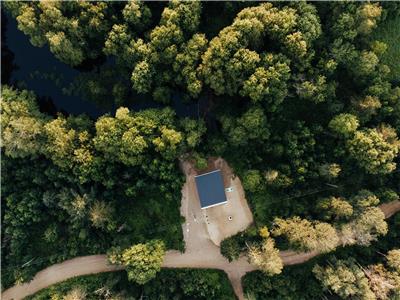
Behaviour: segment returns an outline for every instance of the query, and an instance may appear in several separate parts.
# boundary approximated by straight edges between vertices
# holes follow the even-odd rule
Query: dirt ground
[[[232,187],[232,192],[226,192],[227,199],[227,203],[203,210],[203,215],[205,215],[205,220],[210,238],[218,247],[222,240],[244,230],[253,223],[253,217],[247,202],[243,188],[240,180],[238,177],[234,177],[231,169],[223,159],[219,158],[214,161],[214,169],[220,169],[223,177],[225,188]]]
[[[394,214],[400,210],[400,201],[393,201],[391,202],[382,204],[378,207],[384,212],[385,215],[385,218],[389,218]]]

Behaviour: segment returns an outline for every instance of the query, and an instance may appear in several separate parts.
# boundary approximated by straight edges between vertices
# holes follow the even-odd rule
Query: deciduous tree
[[[310,251],[317,250],[323,252],[328,252],[336,248],[339,242],[339,238],[334,228],[329,223],[315,222],[311,222],[305,219],[302,219],[297,216],[286,220],[277,217],[274,222],[275,226],[271,233],[275,236],[284,236],[288,241],[292,248],[302,251]]]
[[[262,271],[268,275],[273,275],[281,273],[283,267],[283,263],[279,255],[279,250],[275,248],[275,242],[270,236],[268,229],[264,226],[260,231],[260,235],[263,239],[260,245],[251,245],[248,249],[248,254],[249,262],[254,265]]]
[[[156,276],[156,273],[160,271],[165,251],[165,247],[163,242],[158,240],[153,240],[144,244],[138,244],[124,250],[114,249],[108,256],[110,263],[124,265],[127,271],[129,280],[131,280],[139,284],[144,284]]]
[[[396,131],[391,127],[387,125],[382,125],[377,128],[367,128],[355,132],[353,138],[349,139],[347,145],[349,153],[366,172],[372,174],[386,174],[392,172],[396,167],[394,160],[399,152],[400,146],[400,142],[397,137]]]

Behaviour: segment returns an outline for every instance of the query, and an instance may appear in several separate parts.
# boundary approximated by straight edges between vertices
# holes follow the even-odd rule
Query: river
[[[76,115],[84,113],[95,119],[104,114],[109,113],[113,114],[116,109],[115,104],[105,108],[86,99],[81,95],[71,95],[63,92],[63,88],[69,87],[77,78],[82,72],[91,72],[89,71],[83,71],[73,68],[58,60],[54,56],[50,51],[48,45],[41,47],[34,47],[30,42],[28,37],[18,29],[16,20],[2,11],[2,84],[8,84],[21,89],[23,88],[33,91],[38,97],[41,105],[41,109],[53,115],[59,112]],[[199,99],[188,104],[182,102],[179,92],[175,92],[172,98],[171,106],[175,111],[178,116],[198,118],[201,110],[205,110],[208,100],[204,96]],[[137,96],[129,96],[125,105],[132,110],[138,111],[147,108],[158,108],[166,106],[149,100],[149,96]],[[112,64],[112,59],[107,59],[102,64]]]

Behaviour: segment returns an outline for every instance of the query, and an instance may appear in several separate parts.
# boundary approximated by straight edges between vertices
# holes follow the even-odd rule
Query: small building
[[[211,172],[195,176],[195,180],[198,194],[200,201],[201,209],[204,209],[223,204],[227,203],[227,199],[225,193],[224,184],[222,174],[220,170],[216,170]]]

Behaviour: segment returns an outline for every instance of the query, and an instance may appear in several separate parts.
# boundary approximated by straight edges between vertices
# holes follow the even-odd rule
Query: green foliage
[[[274,57],[270,54],[265,57],[265,67],[256,68],[254,72],[243,84],[243,89],[239,92],[243,96],[248,96],[254,103],[265,101],[268,105],[268,110],[272,111],[276,110],[276,108],[283,100],[287,94],[287,90],[285,82],[288,80],[290,71],[289,66],[285,63],[278,63],[273,64]]]
[[[357,129],[359,125],[359,123],[356,117],[356,116],[349,114],[342,114],[335,116],[329,123],[329,128],[334,132],[339,135],[346,137],[351,136]]]
[[[322,268],[317,265],[313,270],[314,273],[318,280],[320,280],[325,288],[329,288],[343,298],[354,297],[359,297],[363,299],[375,299],[373,294],[368,285],[368,280],[361,268],[356,265],[355,261],[351,260],[347,261],[337,261],[333,267]]]
[[[400,88],[396,86],[397,6],[389,3],[327,2],[258,3],[246,2],[207,3],[173,1],[166,3],[125,2],[6,2],[5,6],[35,46],[48,46],[57,58],[80,69],[95,67],[93,71],[79,75],[77,82],[64,90],[70,94],[77,93],[110,109],[124,104],[129,107],[136,93],[146,94],[145,99],[154,99],[161,108],[135,112],[124,107],[94,120],[81,116],[59,116],[52,118],[40,112],[33,94],[2,87],[2,139],[3,254],[3,270],[5,286],[31,278],[35,272],[46,265],[79,255],[104,252],[113,245],[124,249],[153,240],[163,240],[167,248],[183,249],[179,209],[183,177],[178,168],[178,158],[191,153],[199,168],[206,166],[206,156],[220,156],[227,160],[242,181],[255,219],[255,228],[270,226],[279,236],[277,244],[301,250],[329,251],[336,246],[339,234],[345,243],[356,245],[337,249],[335,253],[373,253],[373,248],[385,253],[399,238],[396,232],[388,231],[382,212],[376,206],[380,199],[385,202],[398,199],[400,177],[396,170],[400,145],[397,136],[400,129]],[[155,299],[232,298],[232,292],[219,272],[181,271],[170,270],[140,288],[132,283],[131,295],[137,299],[143,294]],[[302,271],[294,269],[270,278],[259,273],[249,274],[244,289],[258,299],[320,299],[324,296],[309,268]],[[268,272],[277,273],[277,260],[265,261],[265,257],[276,252],[269,238],[260,239],[249,231],[222,242],[221,252],[229,259],[236,259],[247,243],[253,247],[253,260]],[[176,116],[172,109],[163,107],[178,96],[194,100],[190,107],[198,105],[198,120]],[[90,289],[78,286],[66,290],[56,297],[72,296],[86,293],[86,297],[97,299]],[[381,271],[380,267],[366,268],[373,277]],[[380,237],[387,250],[373,242]],[[108,62],[103,66],[95,65],[105,57]],[[318,217],[333,223],[320,223]]]
[[[351,297],[363,299],[394,299],[400,287],[400,274],[393,263],[398,257],[398,250],[393,250],[388,252],[387,260],[387,265],[394,270],[393,272],[385,268],[382,264],[372,265],[365,267],[360,266],[354,259],[350,258],[346,260],[336,260],[331,264],[325,267],[317,265],[314,267],[313,272],[318,280],[320,280],[323,287],[328,290],[332,291],[344,299]]]
[[[128,279],[139,284],[144,284],[156,276],[157,272],[161,271],[161,265],[163,261],[165,251],[165,247],[163,242],[157,240],[153,240],[143,244],[138,244],[124,250],[114,249],[108,254],[108,258],[111,263],[124,266],[128,274]]]
[[[328,220],[335,219],[333,220],[344,219],[349,219],[353,214],[353,208],[351,204],[344,199],[343,199],[339,197],[335,197],[331,196],[331,197],[323,199],[316,205],[318,209],[323,211],[324,213],[324,218]]]
[[[351,201],[358,209],[362,209],[367,208],[371,206],[375,206],[379,204],[380,201],[378,197],[373,193],[368,190],[360,190],[356,195],[351,198]]]
[[[366,172],[373,174],[384,174],[392,172],[396,167],[396,163],[393,161],[399,152],[400,144],[395,130],[389,126],[381,125],[380,127],[371,129],[370,128],[356,131],[353,138],[348,141],[348,147],[349,153]]]
[[[54,120],[39,112],[33,95],[25,91],[18,92],[5,87],[2,104],[2,118],[3,134],[11,129],[10,123],[30,118],[42,124],[40,136],[28,140],[15,134],[12,141],[3,138],[4,154],[2,180],[5,186],[1,193],[4,198],[4,233],[7,237],[4,256],[8,262],[2,267],[10,285],[14,280],[23,281],[29,279],[34,273],[47,265],[79,255],[105,252],[112,244],[124,248],[136,243],[145,242],[148,238],[163,239],[168,248],[183,249],[179,210],[180,194],[183,178],[178,166],[177,157],[199,144],[206,127],[201,122],[187,119],[177,121],[171,109],[142,111],[134,114],[123,108],[118,110],[115,118],[107,116],[99,118],[96,123],[83,116],[58,116]],[[13,148],[13,144],[24,145],[28,142],[38,146]],[[21,266],[30,261],[29,265]]]
[[[234,293],[226,274],[222,271],[202,269],[204,270],[177,269],[165,269],[160,272],[156,278],[143,285],[139,285],[128,280],[127,276],[125,272],[114,272],[76,277],[46,288],[27,298],[27,299],[34,300],[66,299],[67,295],[76,295],[78,290],[84,292],[87,300],[125,299],[147,297],[151,299],[190,299],[203,300],[211,298],[225,300],[231,300],[235,299]]]
[[[43,128],[45,117],[38,111],[38,107],[36,103],[35,95],[31,92],[25,91],[20,92],[6,86],[2,88],[1,110],[2,114],[1,118],[2,140],[2,147],[4,147],[6,155],[15,158],[21,157],[22,158],[31,156],[36,158],[42,149],[44,141],[44,128]]]
[[[234,146],[243,146],[247,144],[251,141],[253,141],[256,143],[262,143],[269,138],[270,134],[267,123],[267,119],[263,110],[259,107],[254,107],[245,112],[243,115],[238,118],[236,118],[225,116],[221,118],[222,127],[222,131],[227,134],[229,142]]]
[[[239,258],[242,251],[242,248],[238,240],[232,237],[228,237],[230,238],[224,239],[221,243],[220,248],[221,254],[225,257],[230,261],[236,260]]]
[[[151,16],[151,12],[149,8],[142,2],[135,0],[130,0],[125,6],[122,11],[122,14],[124,19],[127,23],[128,25],[132,26],[137,29],[140,29],[147,25],[150,21]]]
[[[199,170],[203,170],[207,168],[208,167],[208,163],[206,158],[204,158],[201,154],[197,153],[195,153],[192,155],[194,160],[195,168]]]
[[[116,228],[116,223],[114,219],[114,209],[110,204],[103,201],[96,201],[91,207],[89,212],[90,218],[91,221],[93,226],[97,228],[107,229],[108,231],[112,231]]]
[[[244,174],[243,181],[243,185],[245,189],[250,191],[253,192],[257,191],[258,190],[263,180],[261,175],[259,171],[257,170],[249,170]]]
[[[59,59],[64,62],[73,66],[79,65],[86,59],[94,59],[100,55],[101,45],[105,38],[106,33],[110,30],[112,22],[109,16],[112,10],[112,4],[107,3],[81,2],[66,2],[56,1],[54,2],[40,2],[20,3],[17,5],[5,5],[17,19],[19,29],[30,36],[30,40],[33,45],[41,47],[48,44],[52,53]]]
[[[380,100],[375,96],[369,96],[369,95],[364,98],[354,103],[355,109],[360,119],[361,120],[366,121],[370,120],[372,116],[377,114],[377,110],[382,107]]]
[[[331,180],[338,177],[341,171],[341,166],[335,163],[330,163],[332,164],[324,164],[319,167],[319,172],[322,177],[326,179]]]
[[[399,249],[395,249],[388,252],[386,257],[388,264],[389,267],[395,270],[399,273],[400,273],[400,251]]]
[[[309,262],[298,266],[287,266],[284,268],[282,273],[274,276],[269,276],[261,272],[251,272],[246,274],[243,278],[243,283],[245,294],[253,294],[255,299],[277,299],[288,300],[297,299],[302,300],[315,299],[319,299],[323,298],[323,292],[318,282],[312,274],[312,266]]]
[[[392,18],[388,18],[383,22],[379,24],[372,34],[371,39],[384,42],[387,46],[387,50],[382,54],[381,59],[383,63],[390,67],[390,71],[389,76],[391,80],[397,80],[400,76],[400,64],[398,58],[400,55],[400,46],[398,42],[397,42],[400,38],[400,17],[399,16]]]
[[[211,41],[210,45],[204,54],[200,69],[204,77],[205,82],[214,90],[217,95],[226,94],[233,96],[238,93],[243,96],[249,96],[253,102],[265,102],[270,111],[274,111],[287,94],[286,82],[289,78],[290,72],[288,60],[285,55],[276,55],[267,52],[258,54],[254,49],[259,49],[263,47],[263,40],[267,37],[283,45],[284,53],[296,57],[303,57],[307,52],[307,45],[319,35],[320,31],[317,17],[312,15],[316,13],[307,5],[299,5],[296,9],[287,7],[278,9],[268,2],[255,7],[247,8],[240,12],[230,26],[226,27]],[[302,13],[307,13],[307,17],[302,22],[296,23],[296,18],[302,19]],[[306,27],[314,34],[305,34],[301,33]]]
[[[387,234],[388,229],[384,214],[379,208],[375,207],[367,207],[363,212],[358,215],[356,219],[349,223],[345,224],[341,227],[341,240],[344,245],[358,244],[363,245],[369,245],[371,241],[376,240],[378,236]]]
[[[291,266],[285,266],[282,273],[276,276],[270,277],[260,272],[253,272],[247,273],[243,279],[243,283],[245,294],[253,294],[256,299],[300,299],[304,300],[313,299],[322,299],[325,297],[334,297],[331,291],[324,291],[322,285],[313,274],[312,270],[317,264],[322,267],[333,266],[331,262],[339,260],[356,259],[358,267],[382,263],[383,256],[377,253],[391,253],[390,249],[399,248],[399,235],[400,215],[396,214],[393,218],[389,219],[390,229],[388,235],[380,237],[378,241],[372,243],[370,247],[360,246],[342,247],[329,254],[321,255],[309,261],[302,264]],[[388,255],[386,255],[388,261],[386,269],[394,275],[393,268],[390,264],[390,260]],[[346,282],[336,282],[339,283],[346,284]],[[369,269],[367,266],[362,268]]]
[[[177,73],[177,77],[175,79],[177,84],[184,86],[186,86],[190,96],[194,98],[198,96],[202,90],[203,86],[203,82],[198,73],[197,68],[199,64],[201,59],[201,55],[205,52],[208,42],[204,34],[196,34],[184,44],[183,43],[181,52],[177,54],[176,58],[173,64],[174,71]]]
[[[297,216],[286,220],[278,218],[274,220],[275,228],[273,228],[272,233],[275,236],[285,236],[292,248],[302,251],[309,251],[316,250],[322,252],[327,252],[331,251],[337,247],[339,242],[339,238],[335,229],[330,224],[321,222],[311,222],[305,219],[302,219]]]

